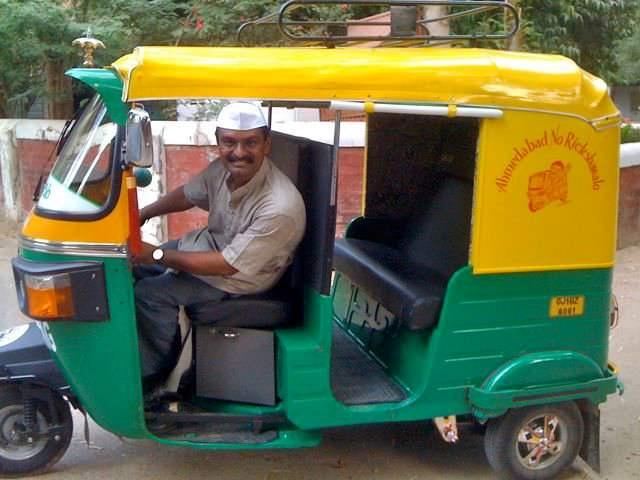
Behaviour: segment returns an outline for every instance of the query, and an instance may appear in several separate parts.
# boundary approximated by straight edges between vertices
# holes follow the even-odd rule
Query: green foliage
[[[52,62],[61,62],[63,69],[82,64],[82,59],[79,49],[71,46],[73,39],[79,37],[90,27],[94,36],[104,42],[107,48],[95,52],[96,65],[106,65],[137,45],[170,44],[174,42],[173,32],[178,22],[178,16],[183,3],[181,0],[111,0],[107,2],[92,0],[65,1],[61,0],[0,0],[0,41],[4,47],[0,51],[0,116],[24,116],[36,97],[48,97],[46,85],[47,75],[46,66]]]
[[[621,143],[633,143],[640,142],[640,129],[634,127],[630,124],[624,124],[621,129]]]
[[[107,48],[96,53],[97,64],[107,65],[125,53],[130,53],[135,46],[144,45],[169,45],[174,43],[174,38],[172,34],[176,27],[183,1],[175,0],[111,0],[107,2],[86,0],[73,2],[75,7],[69,12],[71,17],[78,27],[77,33],[85,31],[87,27],[91,28],[93,35],[103,41]]]
[[[191,1],[191,7],[177,29],[173,32],[179,44],[184,45],[208,45],[212,44],[221,45],[236,44],[236,30],[244,22],[262,17],[277,10],[278,0],[219,0],[215,1],[209,0]]]
[[[23,116],[35,98],[50,95],[47,89],[47,67],[54,63],[63,69],[81,64],[82,60],[79,50],[71,47],[72,40],[80,36],[90,27],[95,37],[103,41],[108,48],[95,52],[96,65],[106,65],[139,45],[228,45],[236,43],[236,30],[243,22],[256,19],[277,11],[283,0],[109,0],[0,0],[0,37],[3,47],[0,51],[0,116]],[[523,10],[523,29],[520,38],[522,49],[536,52],[561,53],[574,59],[584,68],[608,80],[620,79],[624,82],[638,84],[640,77],[640,29],[632,36],[637,23],[640,0],[510,0]],[[293,13],[292,18],[335,20],[362,18],[380,11],[380,6],[333,5],[301,7]],[[498,13],[452,22],[452,29],[489,33],[504,30],[504,23]],[[281,39],[276,29],[271,27],[255,39],[279,44]],[[497,48],[505,47],[503,42],[483,43],[478,45]],[[618,65],[623,66],[617,76]]]
[[[630,37],[620,42],[617,47],[617,62],[619,66],[619,70],[617,74],[618,83],[626,85],[640,85],[640,25],[638,25],[634,34]]]
[[[16,116],[24,113],[35,97],[42,94],[44,90],[43,74],[46,61],[68,58],[72,51],[70,43],[72,38],[71,27],[65,9],[56,2],[45,0],[32,0],[24,3],[18,0],[0,0],[0,43],[4,47],[0,48],[0,116]],[[60,42],[61,37],[69,40],[66,44]]]
[[[607,80],[613,80],[618,67],[615,46],[619,41],[632,35],[636,22],[638,6],[638,0],[538,0],[522,0],[518,3],[523,9],[525,22],[523,28],[524,46],[528,51],[560,53],[573,59],[585,69]]]
[[[637,24],[639,5],[638,0],[511,0],[512,3],[521,9],[521,31],[517,39],[518,48],[527,51],[543,53],[558,53],[574,59],[581,67],[609,81],[615,80],[620,58],[616,53],[616,45],[633,34]],[[504,31],[503,15],[495,12],[461,19],[452,23],[452,29],[461,32],[492,33]],[[475,42],[476,45],[496,48],[505,47],[499,42]],[[640,49],[638,37],[633,47]]]
[[[259,19],[272,14],[270,21],[274,22],[282,0],[198,0],[190,3],[191,7],[181,22],[179,27],[174,33],[177,38],[177,42],[182,45],[230,45],[237,44],[236,32],[240,25],[247,21]],[[288,10],[290,14],[285,17],[294,20],[309,20],[320,19],[328,21],[344,20],[354,18],[361,18],[381,12],[380,6],[337,5],[311,5],[309,6],[297,6]],[[263,26],[247,31],[244,39],[259,44],[277,44],[284,43],[281,34],[275,25]]]

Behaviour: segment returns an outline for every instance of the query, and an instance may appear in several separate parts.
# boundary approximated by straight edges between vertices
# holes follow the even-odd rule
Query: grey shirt
[[[235,294],[249,294],[265,291],[275,285],[291,262],[296,248],[304,235],[306,218],[304,203],[300,194],[289,178],[266,158],[256,174],[249,182],[233,191],[229,190],[227,183],[229,176],[221,161],[216,160],[184,186],[184,194],[191,203],[209,212],[207,227],[190,232],[179,241],[178,249],[184,251],[219,251],[227,262],[238,271],[232,276],[197,276],[218,289]]]

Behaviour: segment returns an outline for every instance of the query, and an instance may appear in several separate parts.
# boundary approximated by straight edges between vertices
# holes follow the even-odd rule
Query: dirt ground
[[[192,480],[216,478],[229,479],[297,480],[302,479],[374,479],[413,480],[435,478],[482,480],[495,478],[484,457],[482,436],[469,431],[463,431],[458,446],[449,446],[439,440],[430,425],[421,423],[337,429],[326,432],[322,445],[316,448],[290,451],[242,452],[210,452],[161,446],[149,441],[123,441],[91,423],[92,447],[87,447],[83,439],[83,418],[76,414],[74,439],[67,453],[49,474],[38,478],[55,479],[163,479],[188,478]],[[562,476],[560,480],[596,479],[631,480],[640,478],[640,374],[637,367],[640,356],[640,247],[631,247],[618,252],[614,286],[621,310],[619,327],[612,331],[610,357],[619,367],[626,389],[624,397],[611,396],[602,409],[602,474],[597,475],[578,463]],[[0,330],[29,321],[18,312],[9,259],[16,254],[16,226],[0,218],[0,297],[3,307],[0,313]]]

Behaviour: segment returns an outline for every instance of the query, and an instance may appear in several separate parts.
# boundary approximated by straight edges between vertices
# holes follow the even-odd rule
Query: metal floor
[[[381,366],[374,360],[340,327],[334,325],[331,365],[331,385],[333,393],[338,400],[347,405],[361,405],[400,402],[407,397],[405,390],[401,387],[389,376],[385,372]]]

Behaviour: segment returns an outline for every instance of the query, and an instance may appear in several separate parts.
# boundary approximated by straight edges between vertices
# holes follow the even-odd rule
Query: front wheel
[[[584,427],[582,417],[575,403],[566,403],[529,407],[511,410],[502,417],[490,421],[485,435],[485,451],[490,464],[502,478],[522,480],[547,480],[553,478],[572,463],[578,454],[582,443]]]
[[[42,397],[51,399],[50,403],[43,401],[39,395],[31,401],[31,405],[25,407],[22,394],[16,385],[0,385],[0,476],[17,476],[44,472],[60,459],[67,449],[71,440],[73,428],[73,423],[68,403],[55,392],[47,392]],[[25,410],[31,410],[31,421],[26,420]],[[29,423],[33,424],[31,429],[27,428]],[[57,416],[57,423],[53,420]]]

